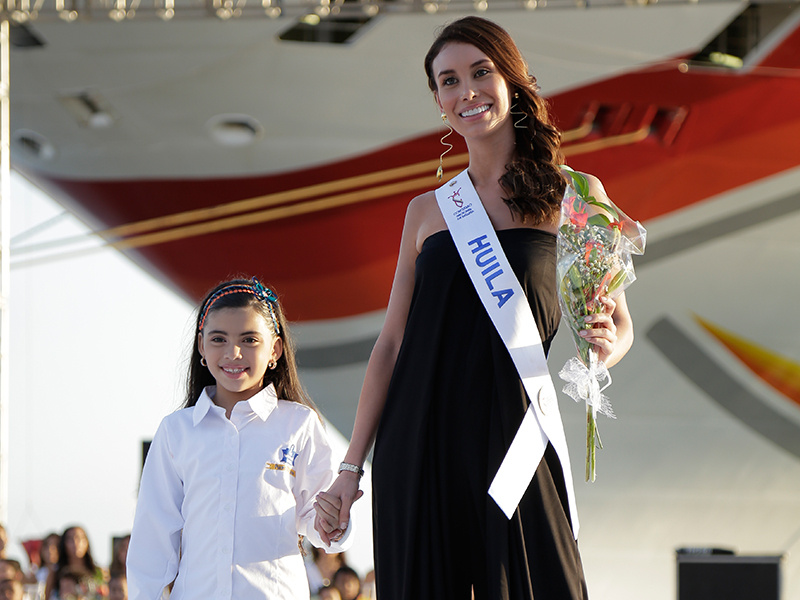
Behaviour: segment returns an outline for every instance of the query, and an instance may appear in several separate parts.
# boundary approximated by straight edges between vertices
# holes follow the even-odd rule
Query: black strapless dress
[[[571,528],[566,490],[560,463],[553,448],[549,446],[513,518],[509,521],[487,493],[491,482],[521,422],[529,400],[514,365],[474,289],[447,230],[431,235],[424,243],[416,263],[415,287],[403,340],[377,434],[373,464],[373,517],[377,589],[380,600],[470,600],[473,587],[476,600],[584,600],[587,596],[579,553]],[[543,231],[528,229],[498,230],[498,237],[530,303],[546,352],[556,333],[560,318],[555,277],[556,236]]]

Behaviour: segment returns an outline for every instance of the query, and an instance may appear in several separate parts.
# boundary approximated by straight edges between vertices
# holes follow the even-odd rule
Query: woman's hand
[[[602,312],[585,316],[586,329],[580,330],[580,335],[588,342],[593,344],[598,354],[598,358],[605,363],[614,352],[617,339],[617,328],[613,318],[613,314],[616,309],[616,302],[607,296],[601,296],[599,300],[603,307]]]
[[[595,346],[599,359],[603,361],[607,367],[614,366],[627,352],[633,343],[633,326],[624,293],[614,300],[607,296],[601,296],[599,300],[603,306],[603,311],[599,313],[590,315],[585,318],[586,328],[580,332],[581,337]]]
[[[350,518],[350,509],[353,503],[363,495],[363,491],[359,489],[359,478],[357,474],[349,471],[342,471],[327,492],[320,492],[314,505],[317,514],[314,525],[324,543],[329,546],[332,541],[338,541],[347,529]]]

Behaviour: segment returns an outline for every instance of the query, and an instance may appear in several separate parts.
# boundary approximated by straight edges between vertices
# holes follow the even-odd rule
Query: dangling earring
[[[515,91],[514,96],[515,102],[511,105],[510,110],[510,114],[518,118],[514,123],[514,127],[517,129],[527,129],[527,126],[522,123],[528,118],[528,114],[521,110],[517,110],[517,102],[515,101],[519,99],[519,94]]]
[[[276,367],[277,366],[277,362],[274,360],[270,360],[267,365],[270,370],[274,370]]]
[[[207,367],[207,363],[205,358],[201,356],[200,364],[204,367]]]
[[[441,181],[443,174],[443,158],[454,146],[450,143],[444,140],[453,133],[453,129],[450,125],[447,120],[446,114],[443,111],[440,116],[444,124],[448,128],[448,132],[440,139],[440,143],[448,147],[440,154],[440,162],[439,166],[437,170],[437,181]]]

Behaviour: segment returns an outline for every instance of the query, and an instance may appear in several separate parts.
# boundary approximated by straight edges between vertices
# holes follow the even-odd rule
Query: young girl
[[[59,554],[58,549],[60,542],[60,536],[55,533],[51,533],[43,538],[39,552],[40,559],[38,568],[36,572],[36,578],[41,591],[40,596],[45,597],[44,592],[46,584],[51,578],[54,578],[58,565]]]
[[[156,600],[173,580],[172,599],[308,599],[309,590],[297,535],[307,536],[315,546],[324,546],[314,527],[316,494],[328,486],[333,476],[332,454],[318,414],[299,383],[293,351],[283,311],[274,293],[254,278],[229,280],[210,291],[199,309],[184,408],[166,417],[156,432],[145,463],[127,560],[128,587],[130,600]],[[349,529],[334,536],[331,551],[344,551]]]

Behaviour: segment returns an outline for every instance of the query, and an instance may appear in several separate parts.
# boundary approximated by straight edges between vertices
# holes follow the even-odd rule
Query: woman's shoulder
[[[434,190],[430,190],[415,197],[409,202],[406,215],[406,220],[424,220],[433,211],[438,210],[438,206]]]
[[[410,231],[415,241],[415,246],[418,252],[420,251],[423,243],[430,235],[447,228],[446,224],[442,215],[435,195],[435,191],[431,190],[417,196],[411,200],[407,210],[405,228]]]

